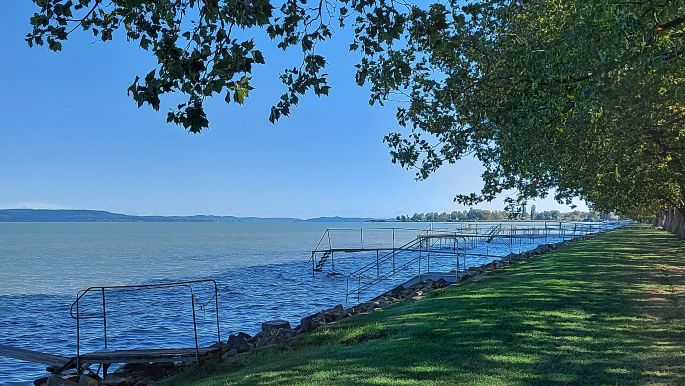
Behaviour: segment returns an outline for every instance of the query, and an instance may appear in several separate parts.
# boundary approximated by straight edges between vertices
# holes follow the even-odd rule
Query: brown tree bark
[[[668,231],[681,237],[685,237],[685,216],[682,209],[677,208],[673,207],[669,207],[658,215],[656,221],[656,225]]]

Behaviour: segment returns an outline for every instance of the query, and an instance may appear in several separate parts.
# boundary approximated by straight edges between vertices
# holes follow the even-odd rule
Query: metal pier
[[[94,365],[99,365],[95,373],[102,373],[103,378],[107,377],[108,368],[111,364],[169,362],[179,362],[183,363],[198,362],[206,355],[217,353],[221,350],[219,345],[208,348],[200,348],[198,338],[198,325],[196,317],[196,307],[203,309],[212,309],[215,314],[217,343],[221,342],[220,326],[219,322],[218,289],[217,283],[211,279],[203,279],[165,283],[143,285],[95,286],[79,291],[69,311],[72,318],[76,320],[76,355],[72,357],[51,354],[15,347],[0,345],[0,356],[48,365],[47,371],[56,374],[62,374],[71,370],[81,374],[88,370]],[[132,291],[161,290],[174,288],[187,290],[189,300],[189,306],[188,312],[192,314],[192,330],[195,346],[188,348],[156,348],[111,350],[108,338],[108,306],[112,300],[108,295],[113,292]],[[88,319],[102,320],[102,350],[93,352],[82,352],[81,344],[83,327],[81,322]],[[92,295],[90,301],[97,300],[100,306],[99,312],[88,311],[84,312],[82,302],[87,295]],[[211,298],[203,304],[199,301],[197,291],[199,285],[212,290]],[[207,308],[213,302],[213,307]]]
[[[363,292],[400,272],[404,273],[414,271],[419,280],[423,274],[431,272],[431,259],[448,257],[454,259],[455,281],[464,272],[467,265],[467,258],[482,258],[491,259],[504,257],[491,252],[498,245],[512,253],[525,244],[545,244],[552,240],[566,241],[579,237],[612,229],[626,225],[622,222],[587,223],[577,222],[541,222],[533,224],[499,223],[450,223],[432,224],[423,229],[406,228],[326,229],[317,245],[311,253],[312,276],[329,266],[330,272],[336,272],[334,256],[361,253],[375,253],[375,258],[371,258],[354,271],[342,274],[347,277],[346,298],[354,294],[359,301]],[[396,236],[399,232],[415,232],[409,241],[397,246]],[[385,232],[385,243],[379,243],[377,239],[369,241],[364,235],[373,232]],[[332,236],[347,231],[347,244],[336,243]],[[350,234],[357,235],[357,241],[349,242]],[[485,252],[475,252],[480,246]]]
[[[210,285],[213,291],[213,297],[203,307],[213,302],[216,321],[216,332],[217,342],[221,343],[218,297],[218,287],[216,281],[209,279],[203,279],[166,283],[162,283],[143,285],[96,286],[77,292],[77,296],[70,309],[70,316],[76,320],[76,356],[74,360],[77,373],[81,374],[84,369],[93,364],[99,364],[105,378],[109,365],[113,363],[143,363],[175,360],[184,361],[193,357],[199,364],[201,355],[208,351],[199,347],[196,314],[197,297],[194,286],[201,285]],[[190,302],[193,325],[193,336],[196,347],[192,348],[129,350],[110,351],[108,346],[107,311],[106,294],[115,291],[146,291],[158,289],[171,289],[174,288],[187,289]],[[81,353],[81,321],[87,319],[102,319],[103,352]],[[83,314],[80,309],[80,303],[87,294],[94,294],[101,299],[101,313]],[[65,367],[62,371],[68,370]]]
[[[324,231],[317,245],[311,252],[310,260],[312,267],[312,274],[323,271],[326,265],[330,265],[331,272],[335,272],[335,254],[352,254],[368,252],[375,252],[377,257],[382,253],[386,253],[397,249],[396,244],[401,233],[412,232],[416,233],[430,229],[432,224],[428,227],[423,229],[401,228],[397,227],[389,228],[385,227],[369,229],[349,228],[329,228]],[[387,245],[379,246],[365,241],[365,230],[367,235],[371,232],[382,232],[387,235],[388,241]],[[334,244],[332,235],[340,235],[345,234],[347,240],[344,244],[339,246]],[[353,243],[352,238],[356,239]],[[412,235],[412,239],[416,236]]]

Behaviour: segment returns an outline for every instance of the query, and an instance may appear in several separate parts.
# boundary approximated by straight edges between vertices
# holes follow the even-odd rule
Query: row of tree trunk
[[[685,214],[680,210],[674,207],[670,207],[657,215],[656,225],[661,227],[666,230],[672,233],[680,236],[685,238]]]

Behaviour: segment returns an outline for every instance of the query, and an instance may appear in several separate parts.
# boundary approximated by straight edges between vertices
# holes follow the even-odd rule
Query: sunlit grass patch
[[[490,274],[490,280],[468,282],[432,293],[424,299],[394,305],[382,311],[349,319],[336,325],[298,338],[290,351],[265,350],[251,354],[232,365],[192,370],[166,383],[172,385],[538,385],[565,384],[592,385],[685,384],[685,309],[682,291],[685,287],[685,241],[647,227],[634,227],[593,238]]]
[[[345,331],[340,339],[340,343],[344,345],[354,344],[367,342],[380,339],[386,339],[392,336],[393,332],[377,323],[369,325],[355,328]]]
[[[512,355],[514,354],[504,355],[499,354],[497,355],[484,355],[483,358],[489,361],[508,364],[531,364],[539,361],[539,356],[535,355]]]

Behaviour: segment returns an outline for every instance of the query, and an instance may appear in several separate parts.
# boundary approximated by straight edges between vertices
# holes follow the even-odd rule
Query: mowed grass
[[[635,226],[592,238],[492,273],[480,279],[435,292],[424,299],[395,305],[371,314],[354,317],[326,329],[300,337],[288,352],[273,348],[257,351],[231,364],[196,367],[165,383],[169,385],[499,385],[597,384],[618,385],[644,384],[685,385],[685,242],[667,233],[644,226]]]

